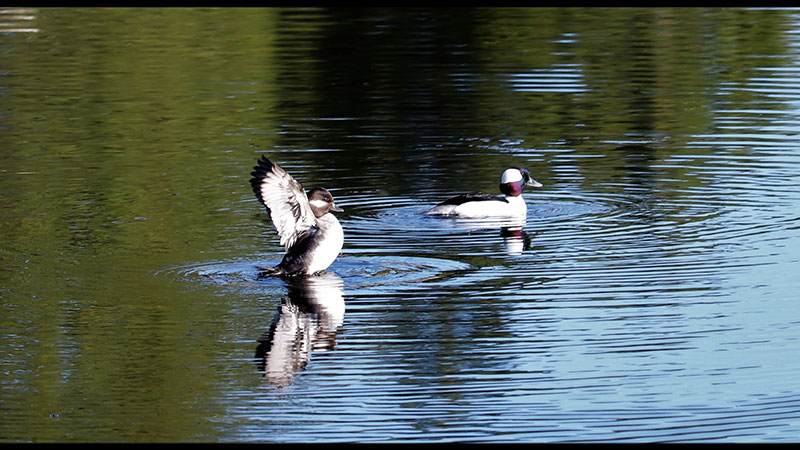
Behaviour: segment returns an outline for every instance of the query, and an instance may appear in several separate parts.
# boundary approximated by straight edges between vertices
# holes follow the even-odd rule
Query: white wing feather
[[[316,223],[316,219],[310,207],[308,199],[302,185],[277,164],[270,161],[263,156],[252,174],[254,178],[250,180],[257,198],[268,209],[273,223],[280,238],[280,242],[287,250],[296,242],[298,237]]]

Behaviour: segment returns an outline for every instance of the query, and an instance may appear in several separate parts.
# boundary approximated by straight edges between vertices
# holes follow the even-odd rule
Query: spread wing
[[[310,207],[307,196],[302,186],[277,164],[262,156],[251,175],[254,177],[250,181],[254,192],[259,201],[268,209],[273,223],[280,238],[280,242],[287,250],[312,226],[317,222]]]

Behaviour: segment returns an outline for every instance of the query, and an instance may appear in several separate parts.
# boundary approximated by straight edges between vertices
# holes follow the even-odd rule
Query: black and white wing
[[[268,209],[273,223],[280,238],[280,242],[287,250],[312,226],[317,222],[310,207],[307,196],[301,184],[277,164],[262,156],[254,170],[251,174],[253,177],[250,181],[254,192],[259,201]]]
[[[441,202],[434,207],[422,213],[424,214],[433,215],[441,215],[446,216],[453,215],[457,215],[456,209],[462,205],[468,203],[480,202],[479,204],[494,202],[508,203],[508,200],[504,197],[485,193],[473,192],[474,193],[461,194]]]
[[[508,203],[508,200],[501,196],[478,192],[473,192],[459,195],[451,198],[439,203],[439,205],[458,205],[469,202],[482,201],[498,201]]]

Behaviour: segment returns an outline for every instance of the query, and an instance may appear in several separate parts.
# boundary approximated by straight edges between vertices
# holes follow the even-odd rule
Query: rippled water
[[[798,267],[800,260],[800,11],[788,9],[290,9],[118,9],[0,8],[0,267],[1,441],[15,442],[793,442],[800,436]],[[342,253],[324,276],[292,281],[259,277],[258,267],[278,263],[283,253],[268,216],[250,192],[249,172],[261,154],[269,155],[308,188],[322,184],[335,195],[346,240]],[[454,193],[495,190],[504,167],[527,166],[543,187],[524,191],[529,210],[524,223],[432,217],[420,213]]]

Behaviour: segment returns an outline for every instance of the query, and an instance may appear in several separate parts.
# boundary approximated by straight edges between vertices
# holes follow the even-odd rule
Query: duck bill
[[[538,187],[543,187],[543,185],[532,178],[528,180],[525,185],[528,186],[535,187],[540,188]]]
[[[345,211],[343,209],[339,207],[334,204],[332,204],[329,209],[329,211],[337,212],[341,212]]]

